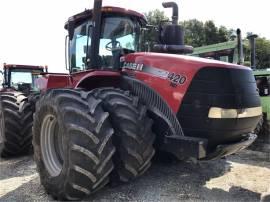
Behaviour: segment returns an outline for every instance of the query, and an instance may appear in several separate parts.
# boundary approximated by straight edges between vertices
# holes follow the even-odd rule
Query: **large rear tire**
[[[116,168],[110,179],[114,182],[127,182],[143,174],[151,165],[151,160],[155,153],[153,145],[155,138],[155,136],[152,131],[153,120],[148,117],[146,106],[139,102],[138,97],[130,95],[128,91],[112,88],[101,88],[93,91],[96,97],[103,100],[103,109],[110,113],[110,120],[113,126],[115,133],[113,140],[114,145],[116,146],[117,152],[114,157],[114,161]]]
[[[41,181],[47,192],[52,195],[55,199],[62,200],[79,200],[91,194],[106,185],[109,181],[109,176],[113,169],[112,157],[115,151],[111,138],[114,132],[108,119],[109,114],[103,111],[100,100],[94,98],[91,93],[77,91],[66,89],[52,90],[41,98],[37,103],[36,112],[34,116],[33,137],[34,155]]]
[[[23,95],[25,94],[18,92],[7,92],[0,94],[0,151],[0,155],[3,157],[9,157],[18,155],[27,154],[31,150],[32,146],[32,129],[33,117],[32,119],[33,111],[33,106],[28,102],[28,98]]]

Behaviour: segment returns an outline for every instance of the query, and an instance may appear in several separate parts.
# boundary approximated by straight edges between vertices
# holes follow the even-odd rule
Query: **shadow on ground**
[[[36,173],[35,167],[36,168],[35,164],[33,162],[33,156],[31,155],[28,156],[24,156],[15,158],[12,158],[8,159],[0,158],[0,180],[9,179],[7,178],[15,177],[19,177]]]
[[[231,163],[225,159],[215,160],[216,161],[203,162],[199,164],[195,164],[190,162],[171,162],[171,163],[159,161],[154,162],[151,168],[145,175],[131,183],[114,187],[108,186],[85,200],[96,201],[177,201],[181,200],[190,201],[198,200],[221,201],[259,201],[260,197],[260,194],[237,186],[232,186],[226,191],[222,189],[214,188],[210,189],[205,186],[206,182],[212,179],[223,175],[231,170]],[[24,183],[16,189],[10,191],[1,197],[0,196],[0,201],[26,201],[41,200],[43,201],[52,200],[52,198],[48,196],[43,188],[40,184],[38,176],[33,179]],[[26,173],[31,174],[35,173],[35,166],[31,157],[23,157],[22,159],[12,162],[7,165],[1,163],[1,169],[15,169],[12,175],[6,175],[1,171],[0,179],[5,179],[23,175],[18,171],[25,169],[26,165]]]
[[[227,157],[227,160],[230,161],[239,163],[244,164],[246,164],[254,166],[270,168],[270,151],[268,152],[255,151],[253,150],[248,149],[243,152],[240,152],[237,154],[232,155]]]

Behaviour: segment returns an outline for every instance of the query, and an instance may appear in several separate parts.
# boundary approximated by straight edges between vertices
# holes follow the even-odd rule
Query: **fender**
[[[39,89],[40,89],[42,93],[46,92],[48,89],[57,88],[82,88],[87,90],[91,90],[98,87],[119,87],[120,79],[120,73],[118,72],[99,70],[88,70],[86,71],[81,72],[70,74],[72,75],[66,74],[59,74],[55,73],[49,74],[45,74],[40,78],[36,80],[36,84]]]
[[[148,109],[151,113],[150,114],[152,119],[155,120],[156,125],[152,128],[156,129],[155,131],[160,137],[164,137],[164,135],[171,136],[184,136],[184,134],[182,130],[182,128],[176,116],[172,110],[166,102],[160,95],[158,92],[157,92],[152,88],[148,86],[143,82],[136,79],[134,79],[128,76],[123,76],[122,79],[121,88],[126,90],[130,90],[133,94],[139,97],[142,102],[146,105]]]
[[[41,92],[41,93],[45,93],[48,89],[59,88],[65,88],[69,87],[71,82],[70,81],[70,76],[67,74],[50,73],[48,74],[43,74],[41,78],[36,79],[35,83],[37,87]]]
[[[85,72],[81,72],[73,74],[72,75],[72,88],[80,88],[88,90],[91,90],[95,88],[102,87],[119,87],[121,74],[119,72],[115,72],[110,70],[106,71],[104,70],[92,70]]]

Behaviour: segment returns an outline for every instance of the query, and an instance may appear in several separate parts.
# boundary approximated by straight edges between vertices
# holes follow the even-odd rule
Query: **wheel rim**
[[[0,144],[2,144],[4,140],[4,129],[5,131],[4,126],[5,126],[4,121],[4,114],[2,110],[0,112]]]
[[[43,162],[50,175],[54,177],[59,175],[61,172],[63,165],[63,151],[62,136],[60,132],[59,134],[59,126],[57,120],[57,119],[54,115],[50,114],[45,116],[42,123],[41,130],[41,153],[43,158]]]

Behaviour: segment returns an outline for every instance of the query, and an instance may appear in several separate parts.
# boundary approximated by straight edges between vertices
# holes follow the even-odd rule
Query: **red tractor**
[[[41,181],[47,192],[56,199],[65,200],[78,200],[90,195],[110,182],[128,182],[145,173],[151,165],[151,160],[157,151],[162,151],[173,154],[179,159],[194,158],[200,160],[206,160],[218,158],[234,153],[249,146],[257,138],[252,132],[260,119],[261,111],[260,99],[256,87],[256,83],[250,68],[233,64],[181,55],[192,51],[192,47],[184,45],[183,41],[184,37],[182,28],[178,24],[178,9],[177,4],[171,2],[162,4],[166,8],[173,8],[173,23],[162,25],[159,30],[159,40],[154,46],[154,52],[145,52],[146,43],[144,35],[149,27],[144,16],[134,11],[115,7],[102,7],[102,0],[95,0],[93,10],[87,10],[71,17],[65,26],[69,33],[68,44],[68,61],[70,74],[47,74],[38,80],[38,84],[43,94],[37,103],[34,117],[33,134],[34,155]]]
[[[32,116],[35,103],[39,95],[38,90],[35,84],[35,80],[44,72],[44,68],[40,66],[20,65],[8,64],[4,64],[3,69],[3,73],[1,70],[1,73],[3,76],[2,88],[0,90],[0,155],[3,157],[7,157],[11,156],[24,154],[28,152],[32,147],[32,126],[33,120]]]

